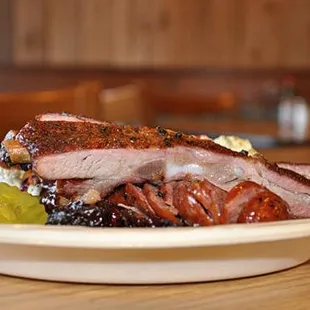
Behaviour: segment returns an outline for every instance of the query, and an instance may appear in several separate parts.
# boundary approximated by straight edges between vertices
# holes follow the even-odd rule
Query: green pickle
[[[24,192],[19,191],[17,187],[10,186],[4,183],[0,183],[0,224],[46,224],[47,215],[44,209],[44,206],[39,203],[38,197],[34,197]]]

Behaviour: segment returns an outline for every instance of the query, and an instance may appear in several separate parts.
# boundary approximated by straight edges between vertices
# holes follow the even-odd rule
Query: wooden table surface
[[[271,310],[306,310],[310,309],[310,264],[306,264],[290,270],[268,275],[244,279],[200,284],[141,286],[122,286],[88,285],[53,283],[12,278],[0,276],[0,309],[16,309],[31,310],[42,309],[46,310],[55,309],[85,310],[104,309],[138,309],[189,309],[244,310],[254,310],[258,309]]]
[[[286,271],[252,278],[197,284],[142,286],[90,285],[46,282],[0,276],[0,309],[10,309],[14,310],[21,309],[27,310],[44,309],[86,310],[101,309],[191,309],[214,309],[218,310],[227,309],[231,310],[236,309],[256,310],[254,309],[274,310],[278,309],[285,310],[310,310],[310,262]],[[268,150],[264,150],[265,155],[272,160],[289,160],[310,163],[310,146],[301,148],[292,148]]]

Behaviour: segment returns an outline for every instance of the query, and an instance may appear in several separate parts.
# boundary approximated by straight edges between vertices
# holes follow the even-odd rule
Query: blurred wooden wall
[[[310,67],[310,0],[12,0],[13,64],[58,65],[89,65],[135,67],[141,66],[148,67],[154,66],[185,67],[204,66],[215,67],[253,68],[286,67],[291,68]]]
[[[10,8],[11,10],[11,5],[10,0],[0,0],[0,65],[10,64],[11,63],[12,53],[12,31],[11,27],[12,25],[10,17],[11,17],[11,13]]]

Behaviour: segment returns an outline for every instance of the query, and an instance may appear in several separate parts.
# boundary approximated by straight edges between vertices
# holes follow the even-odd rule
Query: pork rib
[[[295,172],[304,176],[309,179],[310,179],[310,164],[294,163],[284,162],[280,162],[276,164],[281,168],[287,169]]]
[[[228,191],[237,184],[245,180],[249,180],[257,183],[276,193],[290,205],[292,213],[299,217],[310,217],[310,180],[303,176],[290,170],[281,168],[275,164],[268,163],[262,156],[249,157],[241,153],[232,151],[219,145],[208,139],[204,139],[161,128],[136,127],[116,125],[108,122],[99,122],[69,115],[52,115],[40,116],[30,122],[20,130],[16,137],[20,144],[27,149],[31,157],[33,169],[43,180],[80,180],[63,190],[85,192],[91,189],[97,189],[103,197],[114,188],[119,185],[128,183],[165,182],[182,179],[189,174],[196,177],[205,179],[221,189]]]

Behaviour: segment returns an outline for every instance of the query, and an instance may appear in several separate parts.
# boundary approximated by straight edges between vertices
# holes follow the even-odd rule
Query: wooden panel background
[[[98,65],[102,66],[145,67],[194,67],[198,66],[213,67],[260,68],[277,67],[310,67],[310,0],[86,0],[13,0],[13,58],[15,64],[58,65]]]
[[[0,65],[4,65],[3,64],[7,65],[11,63],[12,53],[12,49],[11,51],[12,46],[11,41],[12,38],[11,33],[11,9],[10,0],[0,0]]]

